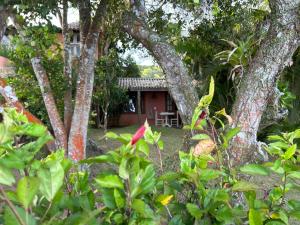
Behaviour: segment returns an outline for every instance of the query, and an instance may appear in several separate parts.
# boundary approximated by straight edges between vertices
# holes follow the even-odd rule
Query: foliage
[[[179,152],[180,165],[177,171],[165,171],[164,164],[161,160],[161,153],[164,149],[164,144],[160,139],[161,133],[153,132],[146,122],[134,135],[108,132],[106,136],[121,143],[120,147],[105,154],[83,160],[77,165],[64,158],[64,152],[60,150],[52,153],[45,158],[38,159],[37,153],[47,142],[52,140],[44,126],[28,123],[25,117],[13,110],[5,109],[3,113],[3,121],[0,125],[0,199],[8,204],[1,204],[0,219],[5,224],[157,224],[165,223],[172,224],[246,224],[254,225],[269,224],[288,224],[291,217],[299,220],[300,201],[295,199],[287,200],[287,194],[291,191],[299,192],[299,151],[296,140],[300,137],[300,130],[269,137],[270,143],[266,149],[276,161],[263,164],[250,164],[237,168],[229,168],[223,158],[231,138],[239,132],[239,128],[229,129],[221,119],[226,118],[230,124],[230,118],[223,109],[211,116],[209,106],[214,96],[214,81],[211,80],[209,91],[200,101],[195,111],[192,123],[187,127],[193,134],[192,139],[199,143],[188,152]],[[250,175],[269,176],[274,173],[280,176],[282,183],[263,191],[262,197],[258,197],[261,192],[260,187],[237,176],[239,172]],[[77,167],[99,163],[112,164],[111,169],[101,171],[94,177],[89,177],[88,171],[80,171]],[[161,166],[157,169],[149,158],[150,150],[149,145],[155,145]],[[247,207],[235,203],[235,195],[239,191],[245,195]],[[221,124],[220,129],[215,129],[217,123]]]
[[[9,83],[14,89],[20,101],[22,101],[27,109],[47,124],[49,124],[47,113],[43,101],[40,89],[31,64],[31,58],[35,56],[40,56],[42,59],[42,63],[48,75],[53,93],[61,113],[63,112],[63,95],[65,87],[64,83],[63,68],[63,61],[60,46],[56,41],[56,33],[54,33],[51,27],[44,26],[46,27],[30,27],[24,31],[25,39],[31,41],[23,41],[22,38],[17,36],[13,37],[12,44],[15,48],[8,49],[7,57],[13,62],[16,70],[16,76],[9,78]]]
[[[127,95],[126,90],[122,89],[118,86],[118,78],[123,77],[136,77],[140,75],[139,67],[133,62],[131,58],[122,59],[118,56],[116,52],[111,50],[107,56],[102,56],[100,60],[97,62],[95,70],[95,81],[94,88],[93,99],[92,99],[94,107],[99,107],[102,112],[100,115],[95,115],[100,117],[103,122],[105,113],[108,113],[108,116],[116,116],[120,113],[123,108],[122,106],[127,102]]]

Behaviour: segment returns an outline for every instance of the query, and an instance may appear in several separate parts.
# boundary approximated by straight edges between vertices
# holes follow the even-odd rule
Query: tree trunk
[[[37,57],[33,57],[31,61],[32,65],[41,90],[42,95],[47,111],[54,134],[56,141],[57,147],[67,149],[67,136],[66,134],[64,125],[60,117],[50,85],[48,77],[45,70],[41,64],[41,59]]]
[[[2,6],[0,6],[0,43],[5,33],[7,25],[7,21],[9,14],[9,9],[5,8]]]
[[[87,131],[92,95],[94,79],[94,73],[95,59],[96,47],[97,39],[95,38],[89,45],[83,46],[81,53],[80,62],[80,66],[78,78],[77,83],[77,89],[75,100],[75,104],[69,137],[68,150],[69,157],[75,161],[77,161],[85,158],[85,152]]]
[[[107,102],[103,111],[104,113],[104,134],[108,133],[107,132],[108,122],[108,114],[109,102]]]
[[[169,91],[177,106],[183,123],[186,124],[190,123],[194,110],[198,103],[198,95],[195,88],[192,83],[192,80],[188,73],[188,70],[175,50],[173,46],[166,42],[166,40],[147,26],[145,19],[146,12],[141,2],[135,0],[132,12],[125,13],[123,19],[124,23],[122,28],[137,41],[143,44],[143,45],[154,57],[165,73],[167,83]]]
[[[66,88],[64,96],[64,124],[67,136],[69,135],[71,124],[73,112],[72,95],[72,61],[71,50],[71,46],[70,42],[71,36],[68,26],[68,2],[67,0],[63,0],[63,7],[62,26],[62,30],[64,49],[64,74],[66,81]]]
[[[241,165],[257,159],[257,152],[260,152],[260,145],[257,141],[257,133],[261,120],[262,116],[271,97],[276,89],[276,81],[280,73],[286,66],[291,65],[291,60],[293,54],[299,46],[299,10],[300,0],[270,0],[271,16],[271,25],[265,38],[253,59],[241,83],[240,88],[237,92],[237,97],[233,107],[232,116],[234,122],[232,126],[241,128],[241,132],[232,140],[232,145],[229,152],[231,165]]]

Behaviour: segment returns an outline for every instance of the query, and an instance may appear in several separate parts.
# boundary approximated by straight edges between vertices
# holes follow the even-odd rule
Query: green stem
[[[52,201],[51,201],[47,208],[47,209],[42,218],[41,221],[45,221],[44,220],[46,217],[52,205]]]
[[[15,207],[9,199],[6,194],[2,186],[0,186],[0,191],[3,197],[4,197],[4,201],[8,204],[8,207],[12,210],[13,214],[14,214],[21,225],[26,225],[26,224],[22,219],[18,212],[17,211]]]

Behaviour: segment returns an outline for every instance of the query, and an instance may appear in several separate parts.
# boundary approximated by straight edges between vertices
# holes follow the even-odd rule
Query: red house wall
[[[143,92],[141,93],[143,101],[142,102],[144,110],[141,115],[142,122],[146,120],[147,119],[149,124],[151,125],[155,124],[155,111],[156,109],[158,113],[165,111],[166,111],[166,99],[167,91],[156,91],[150,92],[152,91]],[[119,118],[119,126],[126,126],[138,124],[138,114],[136,113],[132,113],[128,112],[126,113],[122,113]]]

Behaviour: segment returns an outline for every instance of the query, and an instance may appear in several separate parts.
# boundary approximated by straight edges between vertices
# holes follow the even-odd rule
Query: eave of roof
[[[134,90],[138,90],[161,89],[165,89],[167,88],[167,84],[165,79],[153,78],[119,78],[118,83],[121,88]]]

